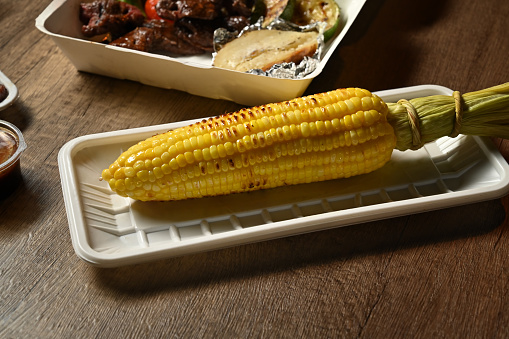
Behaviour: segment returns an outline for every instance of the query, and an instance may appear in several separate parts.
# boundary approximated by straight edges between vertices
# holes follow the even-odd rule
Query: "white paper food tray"
[[[4,74],[0,71],[0,84],[4,85],[7,88],[8,92],[8,96],[2,101],[0,101],[0,111],[5,109],[14,103],[15,101],[18,97],[18,90],[14,83]]]
[[[83,136],[70,141],[61,148],[58,159],[65,203],[73,245],[78,256],[91,264],[106,267],[118,266],[212,250],[237,245],[386,218],[497,198],[508,193],[508,165],[489,139],[461,135],[455,139],[443,138],[417,151],[394,152],[391,160],[382,168],[372,173],[350,178],[232,195],[173,202],[138,202],[118,196],[110,191],[106,182],[99,181],[101,171],[106,168],[128,147],[152,135],[185,125],[188,121],[169,124]],[[451,89],[435,86],[419,86],[376,93],[388,102],[395,102],[399,99],[439,94],[452,95]]]
[[[80,0],[54,0],[40,15],[36,20],[36,27],[44,33],[49,35],[56,44],[68,58],[77,70],[122,79],[132,80],[145,84],[163,88],[180,90],[197,95],[217,99],[224,99],[251,106],[291,99],[302,95],[312,80],[320,73],[330,57],[351,26],[364,4],[366,0],[337,0],[341,10],[341,29],[336,37],[327,42],[322,59],[317,69],[307,77],[300,79],[279,79],[243,73],[212,67],[212,54],[174,58],[110,46],[94,42],[87,41],[81,33],[81,24],[78,17]]]

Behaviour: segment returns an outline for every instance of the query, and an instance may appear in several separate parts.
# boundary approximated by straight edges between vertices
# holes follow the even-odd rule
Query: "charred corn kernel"
[[[157,200],[176,200],[250,191],[262,188],[267,188],[341,178],[370,172],[384,165],[390,158],[396,143],[396,139],[392,128],[387,121],[388,106],[378,97],[363,89],[350,88],[298,98],[293,100],[246,109],[205,120],[152,137],[133,146],[123,153],[115,162],[102,172],[102,177],[117,194],[144,201]]]

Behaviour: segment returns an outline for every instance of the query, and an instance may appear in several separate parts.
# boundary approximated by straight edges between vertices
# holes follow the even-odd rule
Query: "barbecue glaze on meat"
[[[218,28],[225,28],[231,32],[239,31],[250,23],[249,19],[252,10],[253,0],[160,0],[156,7],[157,14],[165,20],[147,20],[139,9],[134,6],[114,0],[98,0],[91,3],[81,3],[80,10],[80,20],[83,24],[82,31],[86,38],[106,34],[110,34],[110,38],[105,41],[113,45],[141,51],[166,55],[194,55],[213,52],[213,33]]]
[[[120,1],[112,0],[103,0],[90,3],[81,3],[80,8],[80,20],[83,24],[82,29],[82,33],[87,37],[91,37],[104,34],[109,33],[115,38],[119,37],[139,26],[143,24],[145,17],[143,13],[136,7]]]

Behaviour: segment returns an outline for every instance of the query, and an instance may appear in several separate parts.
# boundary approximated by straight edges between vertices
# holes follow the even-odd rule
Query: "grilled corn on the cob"
[[[120,195],[143,201],[177,200],[250,191],[259,189],[348,177],[370,172],[383,166],[390,158],[396,143],[396,138],[392,127],[387,121],[387,105],[377,96],[364,89],[348,88],[299,98],[288,101],[245,109],[206,120],[161,134],[140,142],[127,150],[110,166],[102,172],[102,178],[108,182],[111,189]]]

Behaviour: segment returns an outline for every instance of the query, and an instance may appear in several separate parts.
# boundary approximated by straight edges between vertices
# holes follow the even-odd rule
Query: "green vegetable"
[[[324,33],[324,40],[327,41],[333,36],[339,26],[340,18],[340,9],[335,0],[297,0],[295,4],[295,9],[293,13],[292,22],[302,26],[317,22],[324,22],[326,25]]]

